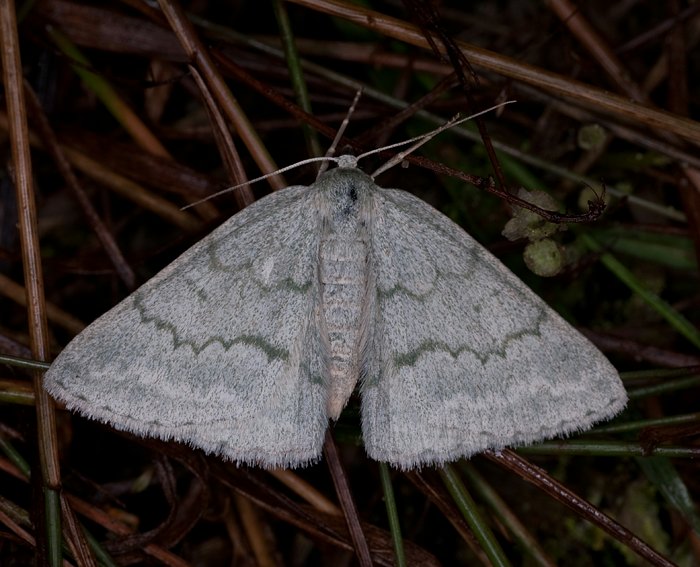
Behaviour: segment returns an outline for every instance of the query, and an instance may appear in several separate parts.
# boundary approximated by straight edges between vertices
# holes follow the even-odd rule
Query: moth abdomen
[[[320,247],[320,278],[322,298],[321,303],[326,323],[330,347],[328,405],[328,416],[336,420],[351,394],[359,378],[359,352],[360,324],[368,276],[367,272],[368,240],[365,235],[361,201],[356,182],[351,180],[332,191],[332,198],[337,200],[328,204],[334,213],[329,220]]]

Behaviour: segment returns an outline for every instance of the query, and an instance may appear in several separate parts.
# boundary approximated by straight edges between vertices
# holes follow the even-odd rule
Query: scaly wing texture
[[[376,192],[372,230],[372,262],[376,279],[375,328],[367,340],[362,398],[362,422],[365,445],[369,456],[405,468],[457,459],[489,448],[498,449],[586,429],[599,420],[612,417],[625,406],[627,397],[617,373],[605,357],[495,258],[454,223],[422,201],[402,191],[382,190]]]
[[[318,257],[320,230],[313,189],[294,186],[256,202],[203,239],[121,303],[93,323],[67,346],[45,375],[45,388],[70,408],[133,433],[182,441],[235,461],[271,467],[303,464],[319,458],[327,422],[326,407],[327,342],[319,316]]]

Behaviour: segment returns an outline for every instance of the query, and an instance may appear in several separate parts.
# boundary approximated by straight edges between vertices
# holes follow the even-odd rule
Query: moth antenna
[[[180,210],[185,210],[219,196],[235,190],[245,185],[249,185],[260,181],[275,175],[307,164],[321,161],[325,162],[329,161],[338,162],[338,158],[332,157],[324,156],[322,157],[309,158],[284,167],[275,171],[234,186],[225,188],[202,199],[182,207]]]
[[[367,152],[357,157],[357,161],[372,154],[409,144],[414,144],[406,150],[399,153],[371,174],[371,178],[375,178],[380,174],[399,163],[418,148],[429,141],[443,131],[507,105],[517,101],[512,100],[498,104],[476,113],[462,118],[454,117],[441,126],[431,131],[407,140],[402,141]]]
[[[359,89],[356,94],[350,107],[345,117],[338,130],[334,139],[325,156],[306,159],[251,180],[219,191],[202,199],[182,207],[181,210],[185,210],[226,193],[233,191],[243,186],[258,182],[278,174],[309,163],[322,162],[317,178],[326,170],[329,162],[341,163],[334,156],[335,150],[347,127],[351,116],[355,110],[364,89]],[[347,160],[342,162],[345,164]]]
[[[346,129],[349,123],[351,115],[353,114],[355,110],[364,89],[360,88],[357,92],[349,109],[339,128],[331,145],[328,149],[325,157],[330,158],[334,156],[336,148]],[[321,165],[318,172],[317,179],[321,174],[325,172],[328,166],[328,160]]]
[[[375,149],[357,156],[349,156],[332,157],[337,145],[349,123],[349,119],[356,107],[362,92],[361,88],[357,93],[339,129],[333,142],[327,151],[326,156],[309,158],[240,184],[226,188],[211,195],[182,207],[181,210],[185,210],[224,194],[235,190],[245,185],[249,185],[309,163],[323,162],[318,175],[322,174],[327,168],[327,162],[335,162],[341,167],[355,167],[358,159],[383,151],[413,143],[411,147],[395,156],[374,172],[370,177],[375,177],[399,163],[408,155],[440,133],[450,128],[516,101],[507,101],[460,119],[456,116],[438,128],[413,138]]]

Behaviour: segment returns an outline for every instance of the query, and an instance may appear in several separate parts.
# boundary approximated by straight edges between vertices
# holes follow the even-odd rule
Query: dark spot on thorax
[[[351,183],[340,195],[341,202],[338,210],[337,217],[339,221],[347,218],[352,215],[355,211],[358,200],[358,192],[355,184]]]

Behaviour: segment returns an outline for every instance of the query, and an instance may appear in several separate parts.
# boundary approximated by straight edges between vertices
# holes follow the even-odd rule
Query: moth
[[[311,186],[294,186],[262,198],[229,219],[77,336],[61,353],[46,374],[44,384],[49,393],[83,415],[139,435],[179,441],[236,462],[269,467],[295,467],[319,460],[328,421],[337,419],[355,388],[359,385],[363,441],[369,457],[405,469],[455,460],[489,449],[520,445],[583,430],[622,411],[628,397],[615,369],[599,351],[459,226],[423,201],[401,190],[380,188],[350,160],[339,160],[340,166],[321,175]]]

